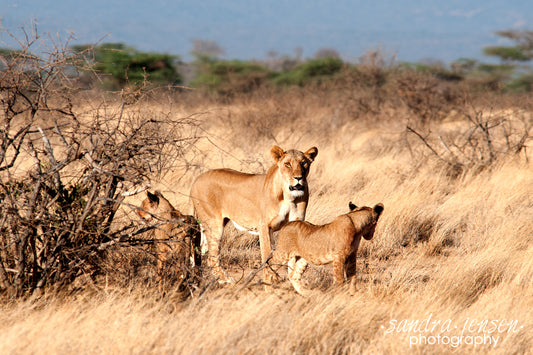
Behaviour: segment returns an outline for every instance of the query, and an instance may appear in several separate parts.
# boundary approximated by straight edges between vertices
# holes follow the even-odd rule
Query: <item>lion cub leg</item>
[[[160,288],[163,283],[166,275],[167,275],[169,260],[171,256],[172,249],[165,242],[157,241],[156,239],[156,247],[157,269],[157,277]]]
[[[341,255],[337,255],[333,260],[333,275],[334,281],[337,286],[339,286],[343,284],[345,279],[345,270],[344,266],[345,262],[345,257]]]
[[[310,292],[305,289],[301,283],[301,277],[307,266],[307,261],[300,257],[294,256],[289,259],[288,265],[288,273],[289,279],[294,288],[299,295],[305,296]]]
[[[346,275],[349,283],[349,291],[350,295],[354,295],[356,290],[356,252],[352,252],[346,259],[345,264]]]

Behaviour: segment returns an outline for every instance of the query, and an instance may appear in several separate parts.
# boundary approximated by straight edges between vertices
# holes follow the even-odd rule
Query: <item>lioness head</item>
[[[284,186],[283,190],[289,193],[294,199],[306,195],[307,183],[306,179],[309,172],[310,165],[314,160],[318,153],[318,150],[315,146],[304,152],[293,150],[284,151],[281,147],[275,146],[271,147],[271,155],[278,166],[279,172],[283,178]]]
[[[367,207],[358,207],[351,202],[349,204],[350,214],[357,211],[361,216],[357,219],[360,223],[360,227],[363,231],[362,233],[363,237],[367,240],[372,240],[378,220],[382,213],[384,209],[384,205],[382,203],[376,204],[373,208]]]

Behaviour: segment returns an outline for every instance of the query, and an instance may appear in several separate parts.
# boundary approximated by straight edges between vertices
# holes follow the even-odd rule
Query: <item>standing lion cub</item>
[[[334,280],[337,285],[344,283],[345,273],[350,283],[349,291],[353,294],[355,290],[356,255],[362,236],[367,240],[372,239],[378,220],[384,209],[383,203],[378,204],[373,207],[358,207],[349,202],[350,212],[337,217],[329,224],[317,226],[305,221],[296,221],[288,223],[280,230],[276,249],[273,255],[273,263],[288,263],[288,273],[289,279],[296,291],[303,296],[306,292],[299,281],[308,264],[321,265],[333,262],[333,272]]]

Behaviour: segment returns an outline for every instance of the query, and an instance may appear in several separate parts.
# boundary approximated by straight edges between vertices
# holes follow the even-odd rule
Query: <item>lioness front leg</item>
[[[307,201],[301,201],[297,203],[296,204],[295,208],[292,208],[289,215],[289,221],[298,221],[296,220],[304,221],[305,219],[307,205]]]
[[[273,232],[271,230],[268,226],[263,226],[260,231],[260,235],[259,236],[260,240],[261,260],[264,264],[271,255],[272,251],[272,237]],[[274,272],[270,268],[268,264],[264,265],[263,276],[264,282],[268,284],[272,284],[275,280],[276,283],[278,280]]]
[[[260,245],[261,249],[262,263],[266,261],[272,252],[272,248],[274,236],[274,232],[278,231],[285,223],[287,219],[287,215],[279,214],[271,220],[265,227],[261,227],[260,236]],[[267,265],[264,270],[264,281],[268,283],[280,282],[277,276]]]

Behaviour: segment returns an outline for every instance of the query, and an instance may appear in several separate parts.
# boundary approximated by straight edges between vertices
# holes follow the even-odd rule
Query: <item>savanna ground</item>
[[[348,211],[348,202],[369,206],[381,202],[386,206],[372,241],[362,240],[357,263],[357,293],[351,297],[345,288],[333,289],[329,267],[309,267],[304,276],[311,293],[307,299],[297,295],[285,278],[268,293],[260,282],[260,272],[251,282],[248,276],[261,265],[257,238],[227,228],[223,243],[223,263],[238,283],[222,286],[210,283],[192,291],[188,298],[170,288],[162,292],[156,283],[154,258],[140,246],[124,247],[109,254],[105,271],[89,281],[80,276],[70,288],[15,299],[5,298],[0,304],[0,354],[122,353],[310,353],[461,353],[477,351],[485,353],[531,353],[533,348],[533,175],[531,147],[532,98],[491,94],[468,95],[458,90],[455,99],[445,103],[446,95],[397,85],[388,92],[343,85],[330,88],[321,87],[280,90],[262,90],[225,101],[207,99],[200,94],[157,94],[122,107],[98,98],[78,100],[72,110],[89,121],[96,110],[125,110],[123,117],[156,117],[171,120],[187,119],[187,134],[195,139],[177,160],[169,161],[162,173],[150,177],[151,188],[160,190],[181,212],[192,213],[188,195],[193,179],[207,169],[225,167],[253,173],[265,172],[272,163],[269,152],[272,145],[303,150],[316,146],[320,150],[309,175],[310,197],[306,220],[320,225]],[[114,224],[142,223],[126,203],[118,211]],[[137,206],[144,194],[125,197],[124,202]]]

